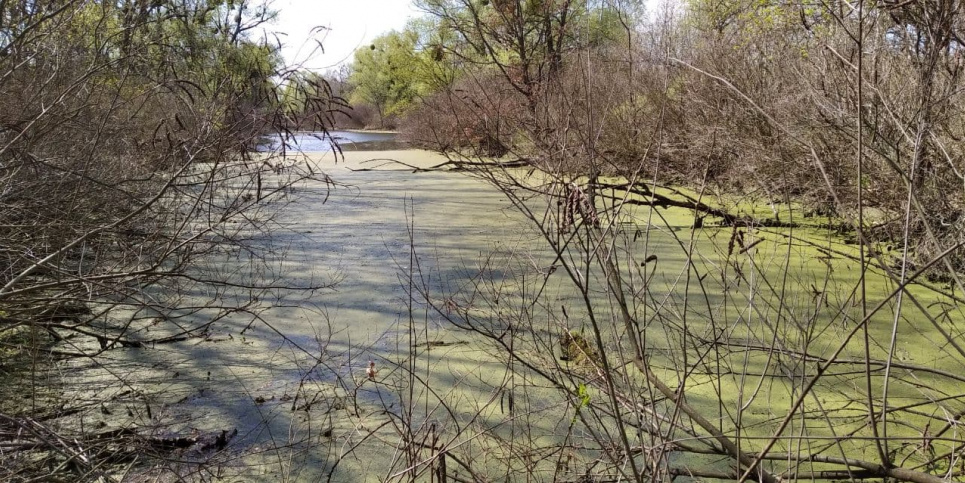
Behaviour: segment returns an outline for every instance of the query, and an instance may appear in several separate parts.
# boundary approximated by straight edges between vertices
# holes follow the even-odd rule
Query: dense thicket
[[[120,451],[139,452],[135,440],[115,446],[116,435],[137,436],[139,428],[126,427],[108,435],[63,421],[59,417],[80,414],[102,402],[73,397],[43,370],[52,343],[54,357],[98,360],[111,351],[197,335],[220,314],[250,310],[262,289],[255,279],[203,271],[199,262],[225,252],[257,257],[257,251],[247,243],[270,219],[266,204],[309,171],[288,170],[279,178],[280,166],[270,158],[249,154],[265,132],[287,124],[274,86],[282,73],[277,48],[257,38],[270,12],[254,2],[209,0],[33,1],[0,1],[0,382],[4,387],[0,401],[0,479],[60,478],[79,479],[108,478],[103,463]],[[247,287],[251,300],[222,299],[223,286]],[[151,335],[141,329],[149,321],[158,329]],[[126,386],[125,375],[117,374],[116,388]],[[188,317],[208,308],[211,317]],[[209,296],[185,299],[192,290]],[[272,185],[261,183],[271,173]]]

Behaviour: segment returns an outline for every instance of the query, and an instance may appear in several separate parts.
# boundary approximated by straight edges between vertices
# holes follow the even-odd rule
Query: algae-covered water
[[[562,229],[540,233],[501,192],[482,180],[452,171],[413,172],[412,167],[437,165],[445,159],[425,151],[410,150],[298,155],[288,162],[311,163],[328,174],[335,183],[307,182],[296,187],[268,234],[249,240],[269,254],[256,262],[241,255],[214,260],[206,270],[237,280],[239,287],[180,295],[186,308],[213,299],[247,307],[245,311],[227,311],[209,306],[185,311],[176,323],[207,326],[197,337],[153,347],[112,351],[108,357],[63,367],[63,377],[87,388],[75,397],[111,401],[85,416],[84,425],[135,428],[158,435],[237,433],[220,453],[187,452],[162,464],[171,471],[156,474],[272,481],[284,479],[358,481],[397,479],[437,458],[441,447],[461,464],[498,478],[528,474],[548,481],[565,474],[560,462],[588,464],[608,451],[592,428],[611,428],[607,413],[581,420],[603,397],[600,375],[560,361],[558,339],[563,330],[588,335],[592,313],[613,352],[606,355],[612,364],[626,360],[626,333],[602,268],[570,260],[577,270],[569,273],[547,246],[544,237],[568,240]],[[955,299],[913,286],[896,320],[895,285],[875,269],[867,279],[867,308],[882,307],[869,318],[868,346],[859,323],[865,316],[857,293],[859,263],[848,259],[857,249],[817,229],[692,228],[693,218],[686,211],[627,208],[610,233],[613,244],[592,249],[611,250],[626,276],[624,291],[653,372],[673,386],[684,386],[687,400],[747,448],[755,449],[774,431],[819,365],[842,347],[840,358],[857,362],[830,366],[777,449],[802,455],[801,441],[849,452],[849,457],[874,459],[873,447],[861,438],[867,431],[865,347],[875,361],[888,360],[895,319],[898,327],[889,391],[890,405],[913,407],[890,426],[905,454],[912,455],[927,426],[961,413],[964,384],[947,374],[962,374],[965,358],[950,341],[960,340],[965,319]],[[726,460],[676,455],[669,464],[727,467]],[[643,400],[658,398],[630,374],[619,387]],[[137,329],[146,332],[171,330],[151,314],[140,314]],[[872,399],[881,400],[883,365],[872,366]],[[555,383],[539,376],[542,370],[573,370]],[[239,288],[256,279],[278,289],[257,292]],[[518,358],[497,349],[512,340]],[[563,442],[568,452],[538,454]],[[690,438],[685,430],[667,432],[669,439]],[[378,374],[365,374],[370,360]],[[672,404],[654,406],[673,414]],[[539,209],[539,198],[525,204]],[[639,444],[652,439],[637,434]]]
[[[444,161],[441,157],[419,151],[383,151],[335,156],[329,153],[296,158],[326,171],[337,184],[310,182],[297,186],[268,236],[260,234],[248,241],[267,251],[267,258],[254,262],[242,255],[214,260],[205,270],[212,279],[230,279],[242,286],[249,280],[285,288],[324,286],[311,292],[280,289],[263,293],[241,288],[177,295],[186,309],[175,322],[180,328],[211,323],[199,337],[153,347],[118,349],[100,360],[73,361],[62,373],[74,385],[88,388],[74,397],[110,401],[102,411],[92,411],[85,423],[94,427],[157,427],[156,436],[167,436],[238,430],[217,471],[271,482],[283,477],[325,476],[335,462],[342,460],[334,477],[342,481],[374,478],[391,467],[391,459],[372,457],[373,447],[394,446],[390,440],[374,444],[368,432],[384,422],[383,405],[398,404],[399,390],[388,383],[397,378],[393,364],[403,363],[411,303],[404,280],[410,272],[410,249],[414,244],[420,255],[417,270],[446,284],[459,284],[480,260],[495,251],[528,251],[536,235],[526,227],[498,191],[466,175],[443,172],[412,174],[410,169],[386,164],[390,159],[424,167]],[[421,339],[454,344],[465,366],[477,368],[484,358],[475,358],[463,339],[436,322],[424,322],[425,309],[413,307]],[[176,329],[152,314],[137,314],[141,334],[152,337]],[[379,383],[367,379],[364,371],[370,359],[377,365]],[[246,307],[246,312],[224,312],[217,304]]]

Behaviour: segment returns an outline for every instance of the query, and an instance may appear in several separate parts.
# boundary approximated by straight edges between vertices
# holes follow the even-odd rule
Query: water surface
[[[487,183],[455,171],[412,172],[412,166],[434,166],[446,160],[432,153],[411,150],[297,155],[285,162],[312,163],[336,183],[310,182],[297,186],[274,222],[272,234],[253,235],[250,242],[267,250],[267,258],[252,261],[240,256],[215,260],[204,270],[237,280],[256,279],[290,287],[326,285],[323,289],[302,292],[229,290],[183,295],[185,307],[210,298],[250,306],[246,313],[222,313],[215,306],[186,315],[178,323],[211,324],[204,336],[146,350],[131,347],[112,352],[109,362],[77,361],[68,375],[87,385],[91,400],[111,400],[103,411],[92,411],[85,424],[127,425],[173,432],[239,430],[228,451],[216,456],[221,474],[251,480],[316,479],[332,475],[337,482],[390,479],[417,455],[405,452],[407,433],[461,435],[450,440],[454,453],[477,456],[481,468],[513,449],[506,440],[550,447],[573,427],[571,401],[522,369],[507,370],[514,363],[472,334],[459,330],[423,302],[426,298],[498,329],[527,328],[515,342],[531,361],[549,365],[556,361],[561,330],[588,330],[588,312],[558,260],[547,251],[543,236],[569,236],[558,229],[541,235],[504,194]],[[731,434],[751,437],[770,432],[815,366],[785,355],[803,351],[816,356],[830,354],[853,329],[859,308],[853,303],[856,263],[834,254],[851,249],[829,238],[820,250],[801,240],[786,243],[783,232],[726,228],[692,230],[687,213],[669,211],[652,216],[645,211],[628,212],[625,222],[616,226],[619,258],[629,260],[626,292],[647,335],[648,362],[673,386],[686,377],[688,399]],[[909,313],[902,316],[900,356],[909,363],[960,370],[965,366],[927,325]],[[862,428],[863,414],[854,408],[861,382],[849,366],[820,389],[821,403],[846,417],[810,422],[818,434]],[[604,289],[608,281],[595,269],[574,277],[588,277],[594,289],[588,296],[613,347],[620,347],[622,323]],[[872,355],[883,358],[894,313],[886,306],[871,325]],[[910,400],[929,394],[930,375],[906,370],[907,384],[894,384],[892,394]],[[868,291],[873,305],[895,288],[877,274]],[[326,142],[305,134],[297,140],[303,152],[331,150]],[[390,138],[390,134],[344,133],[353,143]],[[516,412],[507,409],[504,387],[514,389]],[[856,339],[844,353],[849,358],[864,354]],[[588,374],[589,398],[603,399]],[[371,381],[364,372],[371,360],[379,374]],[[145,323],[144,331],[164,331],[164,323]],[[772,351],[754,352],[764,342],[773,344]],[[742,413],[742,428],[730,417]],[[553,471],[553,459],[538,466]],[[675,369],[691,363],[686,376]]]
[[[333,142],[340,146],[349,146],[354,144],[378,142],[389,142],[397,140],[397,134],[389,132],[351,131],[336,130],[328,133],[314,132],[296,132],[289,136],[271,136],[266,143],[258,147],[258,152],[277,152],[282,150],[296,152],[328,152],[334,149]]]

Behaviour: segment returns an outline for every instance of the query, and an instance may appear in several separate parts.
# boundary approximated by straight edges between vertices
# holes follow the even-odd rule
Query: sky
[[[375,37],[392,30],[402,30],[408,19],[420,16],[421,12],[414,8],[410,0],[274,0],[270,5],[278,14],[278,18],[270,29],[276,31],[284,46],[283,53],[287,64],[300,65],[306,68],[323,71],[343,63],[349,63],[356,48],[369,45]],[[313,39],[321,40],[325,52],[319,52]]]

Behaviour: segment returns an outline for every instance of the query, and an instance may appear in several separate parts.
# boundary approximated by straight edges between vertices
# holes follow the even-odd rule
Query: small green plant
[[[579,399],[579,403],[576,408],[571,424],[575,424],[577,420],[581,410],[589,406],[591,402],[591,397],[584,383],[579,383],[577,389],[577,396]]]

